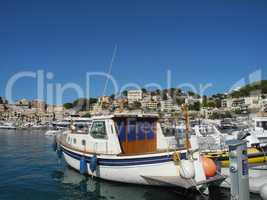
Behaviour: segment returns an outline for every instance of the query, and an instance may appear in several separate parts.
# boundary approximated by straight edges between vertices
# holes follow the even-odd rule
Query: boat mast
[[[107,75],[108,74],[110,77],[112,70],[114,61],[116,57],[117,51],[117,44],[115,44],[112,56],[109,67]],[[106,94],[106,90],[108,85],[109,77],[107,77],[106,80],[103,90],[103,92],[102,96],[104,96]]]
[[[188,104],[182,104],[182,111],[184,116],[185,122],[185,146],[187,150],[188,152],[191,147],[190,141],[189,138],[189,119],[188,108]]]
[[[115,60],[117,52],[117,44],[115,44],[112,56],[109,67],[108,71],[108,75],[111,76],[112,69],[114,60]],[[108,85],[109,77],[107,77],[105,83],[103,90],[102,96],[104,96],[106,94],[106,90]],[[100,102],[100,107],[102,108],[103,103],[102,100],[102,98]]]

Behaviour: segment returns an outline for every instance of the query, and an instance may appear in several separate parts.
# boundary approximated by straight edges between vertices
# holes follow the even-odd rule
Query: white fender
[[[179,172],[181,177],[185,179],[190,179],[194,178],[195,174],[194,164],[192,160],[182,160],[180,161],[180,165]]]

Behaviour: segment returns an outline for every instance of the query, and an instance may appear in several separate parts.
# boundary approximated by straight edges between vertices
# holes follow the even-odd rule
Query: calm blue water
[[[11,131],[6,131],[0,130],[0,200],[40,200],[44,199],[55,200],[100,200],[104,199],[119,200],[160,200],[164,199],[169,200],[183,200],[188,199],[196,200],[203,199],[200,195],[189,192],[187,193],[183,191],[165,188],[138,186],[134,185],[117,183],[93,179],[81,175],[67,166],[63,161],[58,160],[56,154],[52,149],[53,138],[44,136],[43,132]],[[229,199],[228,192],[224,191],[220,191],[214,196],[208,199],[224,200]],[[260,199],[258,196],[252,199]]]

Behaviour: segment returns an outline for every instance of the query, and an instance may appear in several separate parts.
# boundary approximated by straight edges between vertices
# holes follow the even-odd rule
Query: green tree
[[[167,100],[168,98],[166,92],[162,92],[162,100]]]
[[[195,102],[194,104],[190,105],[189,106],[189,110],[200,111],[201,104],[199,103],[201,102]]]
[[[115,98],[115,94],[111,94],[113,95],[110,95],[110,97],[113,101]]]
[[[91,116],[91,114],[89,113],[84,114],[82,117],[86,117],[90,118]]]
[[[63,106],[65,109],[69,109],[73,108],[73,104],[71,103],[64,103]]]
[[[203,107],[207,107],[207,96],[205,94],[202,99],[202,105]]]
[[[232,118],[232,116],[231,112],[227,111],[226,111],[224,115],[224,118]]]
[[[158,89],[154,92],[156,92],[156,95],[160,95],[161,91]]]
[[[252,93],[258,91],[261,93],[267,93],[267,80],[260,80],[262,81],[257,81],[248,85],[246,85],[242,87],[238,90],[234,91],[230,94],[231,97],[236,98],[249,96]]]
[[[129,91],[125,90],[122,92],[122,96],[127,97],[128,92]]]
[[[185,103],[185,99],[181,97],[176,97],[176,103],[179,105],[181,105]]]
[[[140,109],[141,107],[141,103],[137,101],[133,102],[133,108],[136,109]]]
[[[217,99],[219,98],[215,99],[215,106],[216,108],[220,108],[221,106],[221,99]]]
[[[195,96],[195,93],[191,91],[188,91],[188,95],[191,96]]]
[[[219,119],[221,117],[219,113],[215,112],[213,112],[209,117],[209,119]]]
[[[215,108],[216,107],[216,103],[213,101],[208,101],[207,103],[207,107],[210,107]]]
[[[147,93],[147,89],[144,88],[140,89],[142,90],[142,93]]]
[[[90,98],[89,100],[90,104],[92,104],[97,103],[98,99],[96,98]]]
[[[235,114],[242,114],[242,110],[238,108],[234,110]]]
[[[80,99],[76,99],[72,104],[73,104],[73,108],[79,111],[83,111],[88,110],[90,103],[90,101],[88,99],[84,98],[78,98]]]

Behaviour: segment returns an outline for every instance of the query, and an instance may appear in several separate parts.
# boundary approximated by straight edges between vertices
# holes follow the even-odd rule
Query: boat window
[[[113,126],[111,124],[111,129],[113,135],[114,133]]]
[[[84,134],[88,134],[88,125],[86,124],[75,124],[76,130],[80,133]]]
[[[185,131],[183,128],[167,127],[165,125],[165,127],[161,125],[163,135],[166,137],[173,137],[171,136],[175,137],[177,143],[177,147],[182,148],[184,147]]]
[[[263,121],[262,124],[262,128],[265,130],[267,130],[267,121]]]
[[[76,138],[74,138],[73,141],[74,144],[76,144]]]
[[[107,137],[105,123],[104,121],[96,121],[94,122],[93,122],[90,132],[90,133],[92,136],[92,137],[96,138],[105,139]]]
[[[170,127],[165,127],[161,126],[163,134],[163,135],[167,137],[171,136],[175,136],[179,133],[183,133],[184,132],[180,129],[178,129]]]
[[[137,130],[137,121],[135,119],[131,119],[129,118],[128,122],[127,126],[128,124],[128,134],[127,138],[128,136],[128,141],[134,141],[136,140]]]
[[[85,146],[86,145],[86,141],[84,140],[82,140],[82,145]]]

